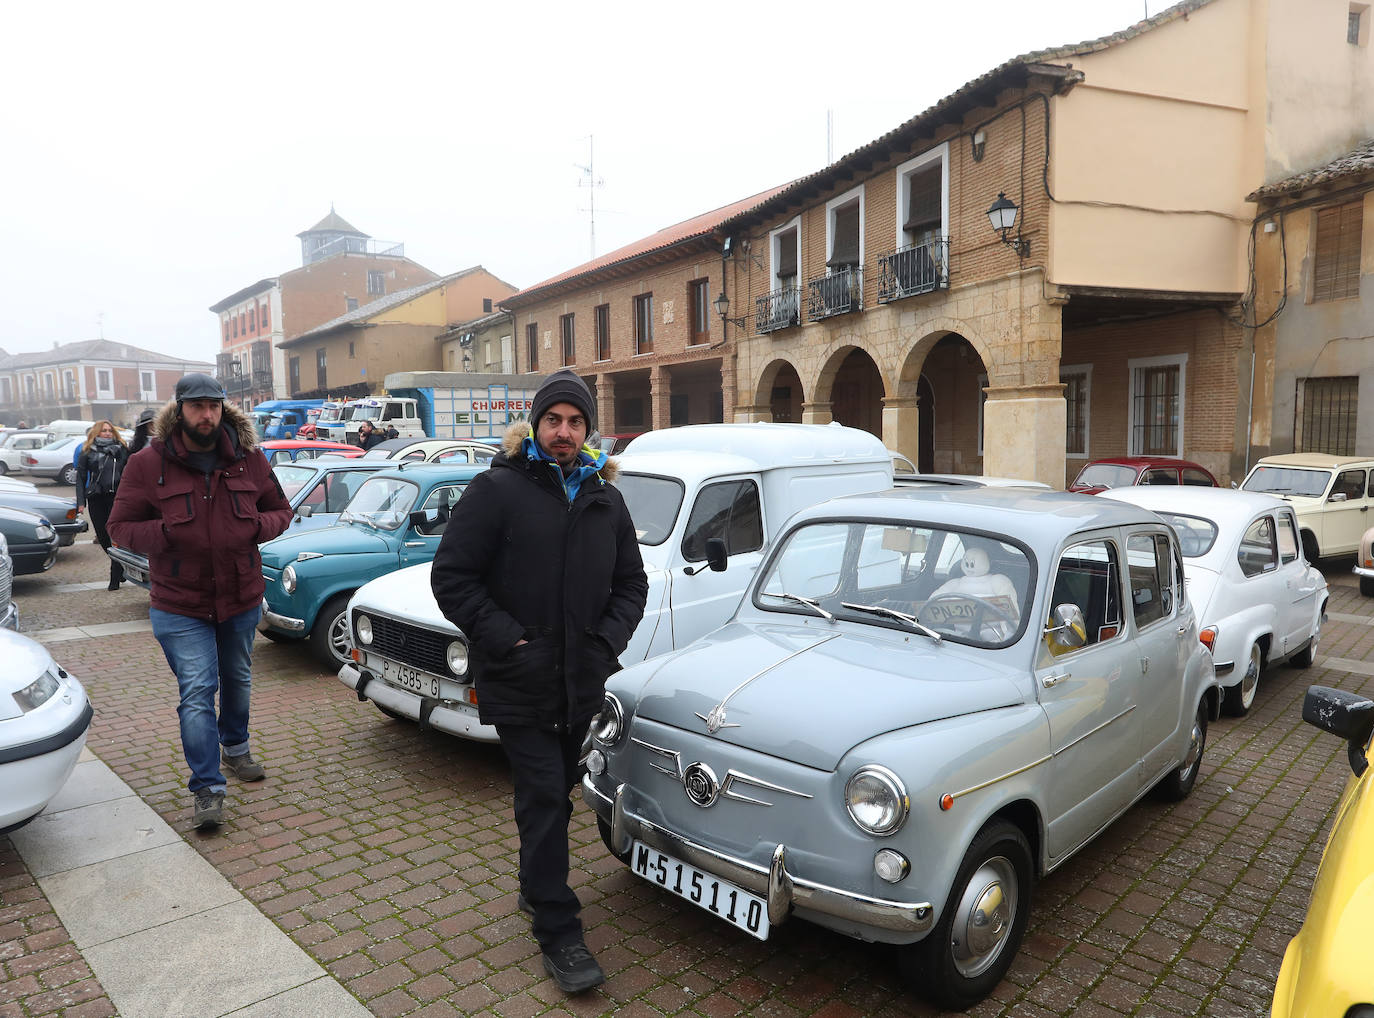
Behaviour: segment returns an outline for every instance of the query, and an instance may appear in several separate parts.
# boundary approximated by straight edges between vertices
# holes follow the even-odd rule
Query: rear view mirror
[[[313,515],[313,507],[310,505],[301,505],[296,511],[296,515],[301,518],[307,518]]]
[[[725,541],[720,537],[706,539],[705,546],[707,564],[712,571],[721,572],[726,570],[728,554]]]
[[[1309,687],[1303,702],[1302,717],[1305,722],[1347,741],[1350,766],[1356,777],[1362,776],[1368,765],[1365,749],[1374,730],[1374,700],[1364,696],[1335,688],[1314,685]]]
[[[1077,605],[1066,603],[1055,606],[1051,625],[1046,626],[1044,631],[1051,644],[1063,651],[1079,648],[1086,644],[1086,625],[1082,611]]]
[[[1344,492],[1335,492],[1329,496],[1328,501],[1334,503],[1347,501],[1348,495]]]

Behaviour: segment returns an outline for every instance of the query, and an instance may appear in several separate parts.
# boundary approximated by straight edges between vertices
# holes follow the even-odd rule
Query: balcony
[[[342,254],[360,254],[383,257],[404,257],[404,244],[390,241],[381,241],[355,236],[343,236],[335,238],[308,252],[304,260],[307,265]]]
[[[949,285],[949,237],[944,237],[905,247],[879,257],[878,302],[885,303],[915,295],[946,289]]]
[[[761,335],[800,324],[800,289],[789,285],[756,298],[755,331]]]
[[[813,321],[862,309],[863,270],[861,266],[844,266],[828,275],[808,281],[808,318]]]

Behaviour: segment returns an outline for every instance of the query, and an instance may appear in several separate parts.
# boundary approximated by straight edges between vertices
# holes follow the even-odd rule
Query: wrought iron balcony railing
[[[800,289],[789,285],[756,298],[755,332],[762,334],[800,324]]]
[[[878,258],[880,273],[878,285],[878,299],[881,304],[915,295],[949,288],[949,237],[944,237],[901,248]]]
[[[862,309],[863,270],[861,266],[845,266],[828,275],[809,281],[808,318],[813,321]]]

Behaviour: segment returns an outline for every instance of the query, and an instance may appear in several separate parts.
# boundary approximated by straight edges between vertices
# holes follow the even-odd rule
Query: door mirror
[[[1315,685],[1309,687],[1304,699],[1302,713],[1303,720],[1326,732],[1347,741],[1350,766],[1356,777],[1362,776],[1368,765],[1365,749],[1374,730],[1374,700],[1345,690]]]
[[[725,541],[721,538],[715,537],[706,539],[705,549],[707,564],[712,571],[721,572],[726,570],[727,566],[728,552]]]
[[[1347,494],[1344,492],[1335,492],[1329,496],[1328,501],[1334,503],[1347,501]]]
[[[313,513],[313,506],[306,504],[299,506],[295,514],[300,518],[309,518]]]
[[[1080,648],[1086,644],[1086,626],[1082,610],[1076,604],[1066,603],[1054,607],[1052,623],[1046,626],[1044,632],[1052,647],[1058,648],[1060,652]]]

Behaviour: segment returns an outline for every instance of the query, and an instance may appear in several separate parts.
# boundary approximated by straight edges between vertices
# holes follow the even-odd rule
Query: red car
[[[359,447],[343,443],[319,440],[285,439],[275,439],[262,442],[261,447],[270,464],[274,465],[280,462],[290,462],[300,459],[313,459],[326,454],[351,458],[362,456],[363,450]]]
[[[1194,462],[1168,457],[1135,456],[1110,458],[1096,460],[1084,466],[1068,489],[1073,492],[1095,494],[1108,489],[1139,485],[1162,485],[1219,486],[1214,476],[1205,468]]]

